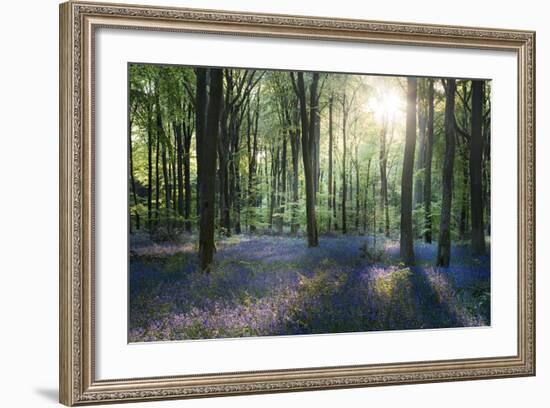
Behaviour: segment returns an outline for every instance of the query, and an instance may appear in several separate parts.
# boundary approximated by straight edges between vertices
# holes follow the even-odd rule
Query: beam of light
[[[377,120],[381,121],[385,119],[392,119],[404,111],[404,99],[394,90],[389,90],[389,91],[372,98],[364,105],[364,111],[372,112]]]

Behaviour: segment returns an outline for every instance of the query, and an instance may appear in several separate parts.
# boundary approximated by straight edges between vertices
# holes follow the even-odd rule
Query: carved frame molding
[[[68,405],[294,391],[523,376],[535,375],[535,32],[525,31],[295,16],[243,13],[237,12],[78,2],[60,4],[60,402]],[[389,44],[452,47],[514,51],[518,58],[518,345],[517,355],[488,358],[284,370],[168,377],[121,379],[98,381],[94,379],[94,294],[93,199],[94,195],[93,166],[93,61],[94,29],[105,26],[123,29],[132,29],[211,33],[232,35],[370,42]]]

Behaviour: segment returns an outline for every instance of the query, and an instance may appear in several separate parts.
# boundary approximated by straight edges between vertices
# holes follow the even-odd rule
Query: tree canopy
[[[269,71],[254,69],[211,68],[129,64],[128,142],[129,146],[129,209],[131,233],[144,232],[155,241],[172,240],[180,234],[197,234],[202,268],[208,270],[213,261],[216,239],[237,234],[273,234],[302,236],[310,248],[332,234],[356,234],[400,239],[401,259],[406,264],[415,264],[414,241],[438,242],[437,265],[448,266],[451,258],[451,242],[468,242],[476,254],[485,253],[485,237],[490,234],[490,81],[440,78],[414,78],[308,72]]]

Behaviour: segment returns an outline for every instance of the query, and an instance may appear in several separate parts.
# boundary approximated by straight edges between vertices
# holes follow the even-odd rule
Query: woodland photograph
[[[128,67],[128,222],[129,342],[139,342],[420,329],[435,329],[486,326],[491,325],[491,83],[490,79],[411,77],[213,67],[202,67],[130,63]]]

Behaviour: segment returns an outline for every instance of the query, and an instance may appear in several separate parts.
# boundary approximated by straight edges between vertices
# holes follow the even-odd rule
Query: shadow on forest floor
[[[420,243],[415,244],[417,266],[409,268],[398,263],[399,243],[391,240],[378,240],[379,259],[372,263],[364,255],[365,249],[374,246],[373,237],[341,236],[322,237],[318,248],[307,248],[303,238],[276,236],[259,236],[239,235],[218,242],[215,269],[209,275],[197,271],[196,249],[193,243],[171,244],[153,244],[142,238],[133,240],[130,262],[130,329],[129,338],[131,342],[251,336],[354,332],[387,330],[483,326],[490,324],[490,288],[489,257],[473,258],[466,246],[453,246],[452,265],[448,268],[437,268],[432,266],[437,246]]]

